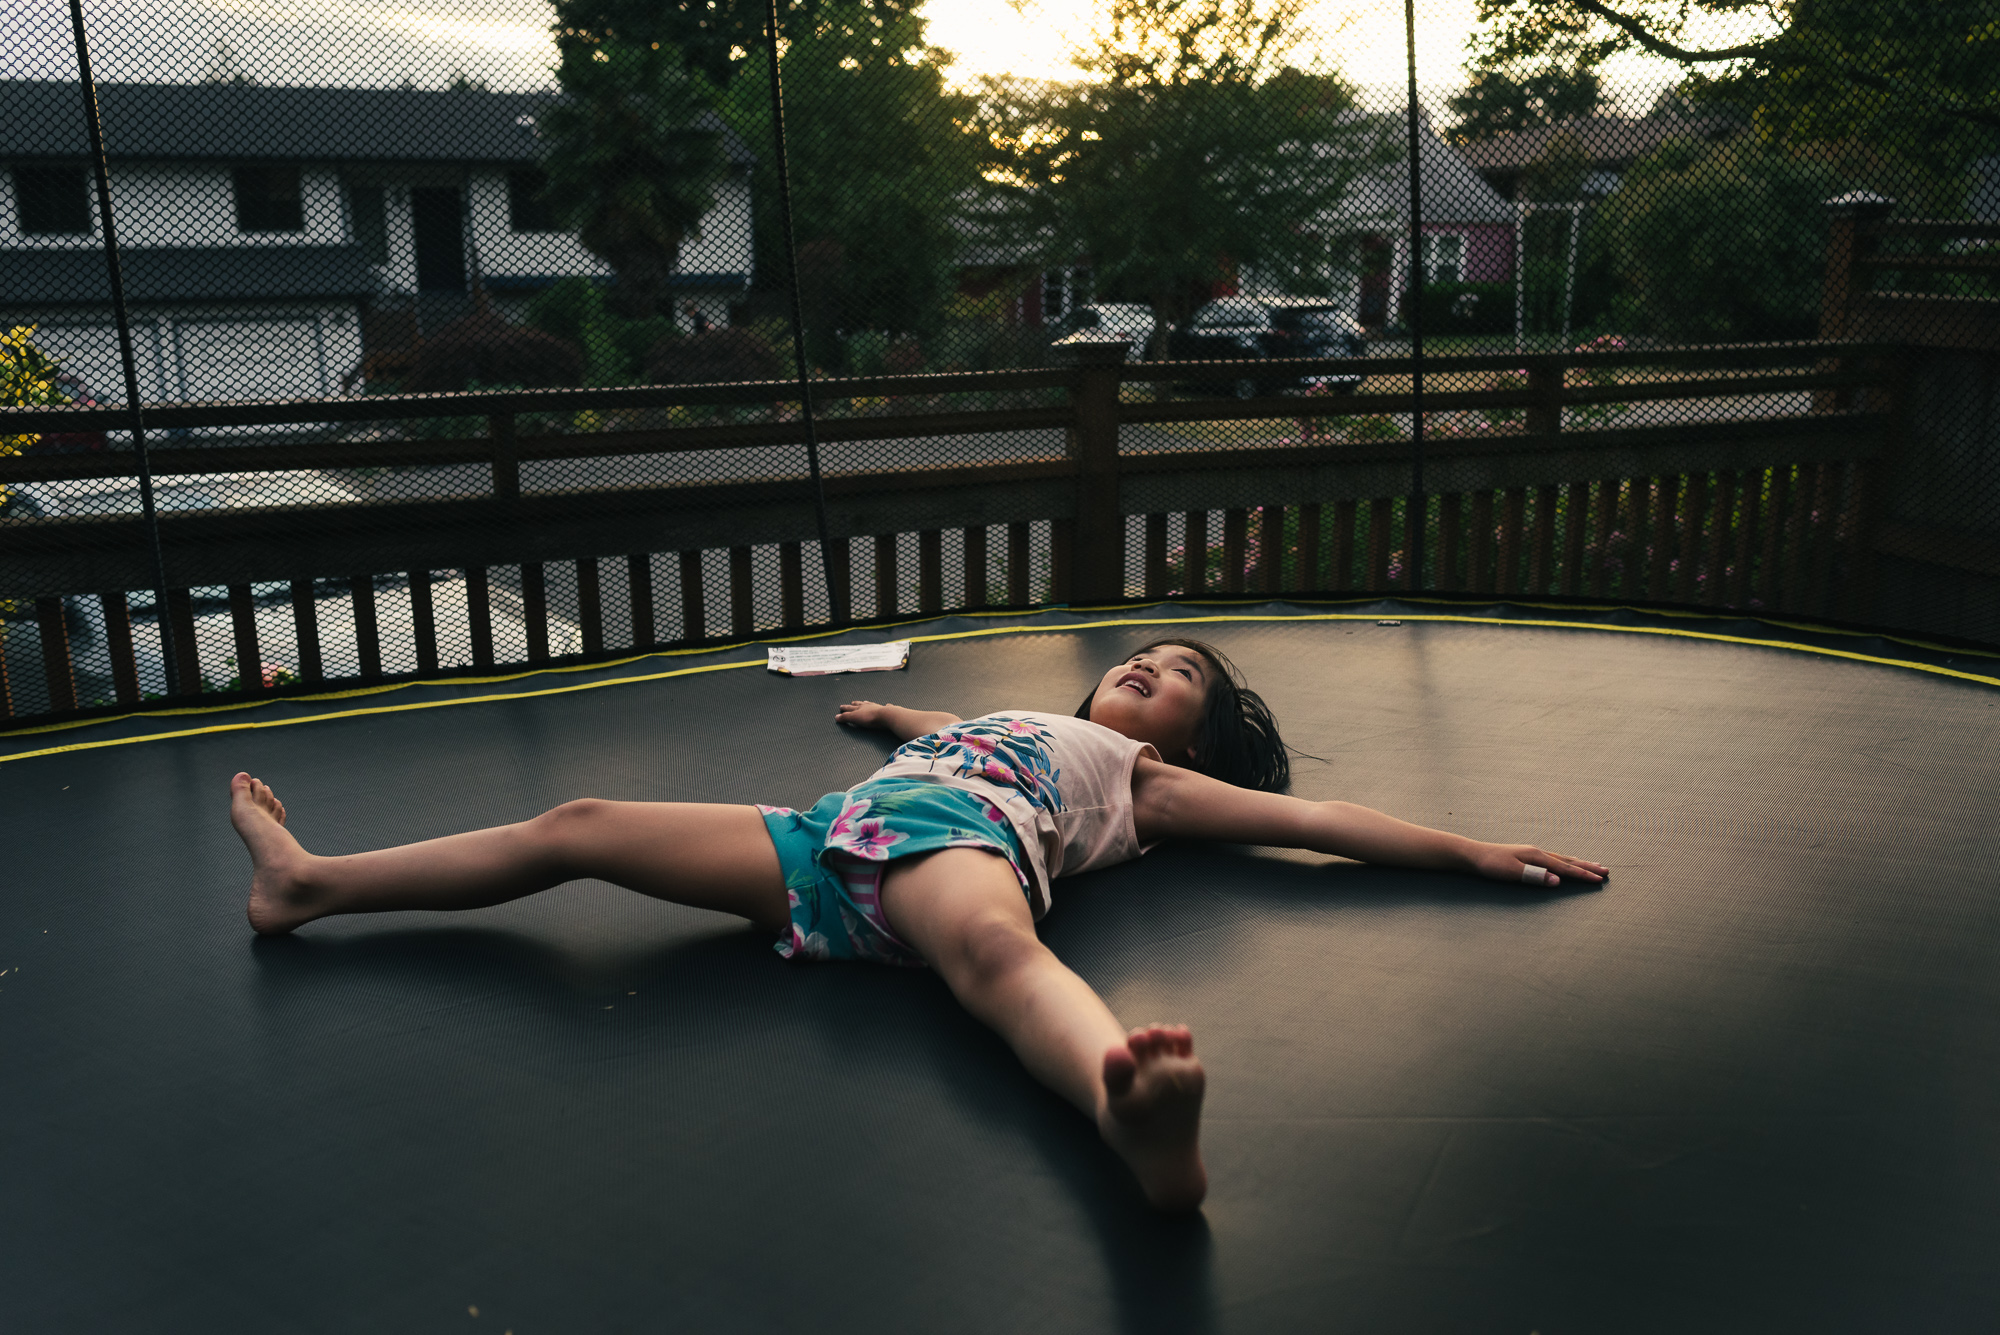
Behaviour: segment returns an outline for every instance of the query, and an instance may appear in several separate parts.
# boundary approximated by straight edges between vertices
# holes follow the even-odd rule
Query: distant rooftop
[[[1517,172],[1542,158],[1554,140],[1562,135],[1571,138],[1595,166],[1622,166],[1648,154],[1671,138],[1718,138],[1737,128],[1738,122],[1726,116],[1663,115],[1642,117],[1597,116],[1573,118],[1549,125],[1509,133],[1462,145],[1458,150],[1475,169],[1486,175]]]
[[[495,165],[531,162],[541,155],[534,128],[539,114],[562,96],[557,93],[498,93],[479,90],[434,90],[203,84],[101,83],[97,89],[107,154],[112,159],[251,160],[491,163]],[[83,158],[89,153],[79,85],[66,81],[0,80],[0,158]],[[696,123],[720,131],[731,165],[747,169],[756,159],[745,143],[710,112]]]

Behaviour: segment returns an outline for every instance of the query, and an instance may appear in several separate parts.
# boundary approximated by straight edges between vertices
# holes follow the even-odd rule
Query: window
[[[547,184],[546,176],[540,170],[531,168],[509,171],[508,178],[510,226],[515,233],[554,232],[563,230],[557,217],[554,205],[542,196]]]
[[[238,229],[244,233],[299,232],[304,228],[299,168],[284,166],[237,167],[233,174]]]
[[[1465,255],[1465,236],[1460,233],[1429,233],[1423,237],[1425,280],[1432,283],[1442,282],[1451,283],[1462,281]]]
[[[73,166],[16,166],[13,171],[20,231],[30,235],[87,234],[92,230],[90,201],[85,169]]]
[[[388,254],[385,191],[384,187],[349,185],[352,225],[355,239],[369,263],[379,265],[388,263]]]

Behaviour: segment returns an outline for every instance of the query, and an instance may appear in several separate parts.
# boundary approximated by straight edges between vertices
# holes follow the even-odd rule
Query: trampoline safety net
[[[285,7],[41,2],[9,8],[0,93],[0,727],[145,706],[506,668],[957,609],[1268,594],[1425,593],[1735,609],[2000,648],[2000,100],[2000,15],[1988,0],[1831,0],[1816,4],[1306,4],[1299,0],[1028,0],[1020,5],[841,0],[663,5],[635,0],[301,0]]]

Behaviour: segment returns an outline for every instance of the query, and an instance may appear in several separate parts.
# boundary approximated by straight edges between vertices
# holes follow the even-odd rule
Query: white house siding
[[[201,163],[152,163],[114,168],[110,174],[113,210],[121,246],[134,248],[171,247],[339,244],[349,239],[338,175],[331,167],[304,166],[300,171],[304,230],[283,232],[243,232],[237,227],[233,177],[230,167]]]
[[[610,267],[583,246],[572,232],[515,232],[511,225],[507,175],[503,173],[482,173],[471,177],[471,212],[473,231],[482,273],[490,279],[551,279],[570,276],[609,277]]]

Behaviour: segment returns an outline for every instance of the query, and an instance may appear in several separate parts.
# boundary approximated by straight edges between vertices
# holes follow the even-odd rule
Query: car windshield
[[[1197,313],[1192,323],[1195,328],[1264,327],[1269,323],[1265,305],[1254,300],[1236,298],[1213,301]]]
[[[1340,332],[1342,325],[1337,309],[1330,308],[1282,310],[1274,313],[1273,323],[1281,328],[1299,331],[1310,336],[1322,336]]]

